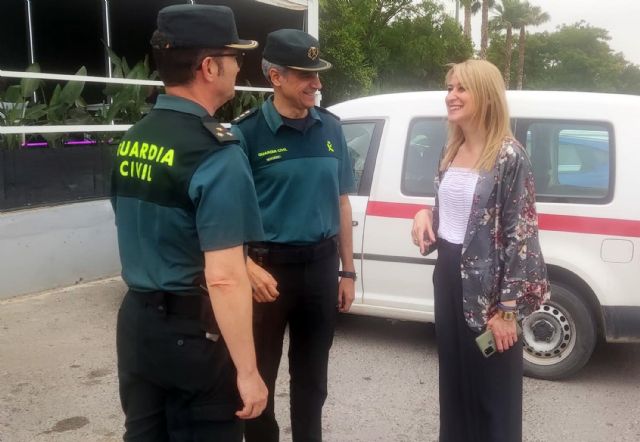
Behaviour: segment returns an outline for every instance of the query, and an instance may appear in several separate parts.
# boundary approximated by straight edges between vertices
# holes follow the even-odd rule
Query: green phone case
[[[483,333],[476,337],[476,342],[478,346],[484,357],[488,358],[497,351],[494,339],[493,334],[490,329],[486,329]],[[516,322],[516,329],[518,337],[520,338],[522,334],[522,330],[520,324]]]

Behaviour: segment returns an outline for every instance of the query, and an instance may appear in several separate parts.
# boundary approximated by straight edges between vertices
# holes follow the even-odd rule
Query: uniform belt
[[[209,297],[202,294],[185,294],[181,295],[169,292],[158,291],[150,292],[144,292],[129,290],[129,294],[144,306],[153,308],[164,314],[174,315],[202,321],[208,328],[212,328],[217,331],[218,329],[213,312]]]
[[[337,239],[335,235],[331,237],[310,245],[296,245],[266,242],[251,243],[248,248],[248,254],[256,264],[262,266],[272,264],[282,264],[301,263],[314,261],[325,258],[329,256],[337,251]]]

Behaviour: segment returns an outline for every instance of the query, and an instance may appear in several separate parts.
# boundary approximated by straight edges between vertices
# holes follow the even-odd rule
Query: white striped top
[[[453,167],[449,167],[445,173],[438,190],[439,206],[438,210],[439,220],[438,236],[447,241],[454,244],[463,244],[466,232],[473,201],[473,198],[478,177],[478,172],[472,169]]]

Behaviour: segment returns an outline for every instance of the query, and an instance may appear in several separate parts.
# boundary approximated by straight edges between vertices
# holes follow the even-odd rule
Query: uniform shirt
[[[322,108],[316,107],[309,110],[309,121],[302,130],[286,124],[273,105],[270,97],[260,108],[256,108],[235,120],[232,131],[239,139],[249,159],[257,192],[266,241],[301,245],[314,243],[335,235],[339,232],[340,224],[339,196],[354,191],[353,169],[345,138],[338,118]]]
[[[206,110],[194,102],[174,96],[160,95],[152,111],[126,133],[118,148],[114,173],[115,194],[112,200],[115,211],[123,279],[132,290],[144,291],[192,292],[203,281],[204,252],[234,247],[249,241],[261,240],[263,236],[256,196],[247,159],[238,144],[232,141],[221,143],[203,125],[202,118],[208,115]],[[225,131],[218,127],[224,137]]]

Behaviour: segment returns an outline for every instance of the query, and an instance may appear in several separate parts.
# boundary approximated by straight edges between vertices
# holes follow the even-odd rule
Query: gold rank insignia
[[[216,120],[209,116],[202,119],[202,123],[205,128],[214,136],[219,143],[222,143],[234,141],[238,141],[234,134],[221,124],[216,121]]]
[[[317,59],[319,55],[319,51],[317,47],[310,47],[308,51],[308,58],[312,59],[310,60],[315,60]]]

